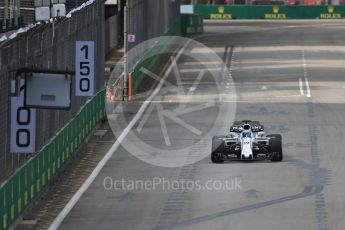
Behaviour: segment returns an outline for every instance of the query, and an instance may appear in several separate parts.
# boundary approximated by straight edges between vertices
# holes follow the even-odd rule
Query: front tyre
[[[269,141],[270,150],[271,154],[271,161],[274,162],[279,162],[283,160],[282,144],[282,140],[281,138],[277,138],[271,137],[271,139]]]
[[[212,144],[211,159],[212,163],[222,163],[224,162],[223,158],[224,142],[222,138],[225,136],[214,136],[212,140]]]

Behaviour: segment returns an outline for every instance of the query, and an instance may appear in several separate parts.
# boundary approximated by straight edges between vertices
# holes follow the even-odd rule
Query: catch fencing
[[[73,13],[72,16],[53,23],[49,23],[38,25],[27,32],[18,34],[15,38],[0,43],[0,183],[9,177],[19,167],[35,154],[25,153],[10,153],[10,98],[9,94],[11,79],[14,79],[16,71],[21,68],[29,68],[59,70],[75,70],[75,44],[77,40],[82,41],[94,41],[95,47],[95,93],[104,87],[104,59],[105,55],[104,32],[104,4],[102,0],[97,0],[88,6]],[[36,132],[36,151],[40,150],[60,129],[66,125],[85,103],[88,98],[75,96],[75,88],[74,81],[72,81],[71,104],[71,110],[53,110],[37,109]]]
[[[61,167],[62,168],[69,158],[73,157],[78,149],[96,125],[106,118],[105,103],[105,90],[102,90],[83,106],[73,119],[63,128],[42,148],[40,152],[28,161],[9,179],[0,187],[0,230],[8,229],[15,220],[21,215],[25,208],[29,206],[46,188],[56,175]]]

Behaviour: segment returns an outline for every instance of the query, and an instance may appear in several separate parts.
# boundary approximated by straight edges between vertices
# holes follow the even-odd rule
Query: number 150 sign
[[[94,94],[94,42],[92,41],[76,41],[76,96],[93,96]]]

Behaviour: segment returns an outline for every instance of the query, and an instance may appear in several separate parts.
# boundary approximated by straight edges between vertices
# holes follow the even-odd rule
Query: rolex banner
[[[206,19],[219,20],[253,19],[279,20],[290,19],[341,19],[345,17],[345,6],[244,6],[216,5],[195,5],[194,8],[194,13],[201,15]]]

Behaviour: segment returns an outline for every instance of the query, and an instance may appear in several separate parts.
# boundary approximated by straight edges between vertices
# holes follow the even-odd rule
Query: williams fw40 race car
[[[283,157],[282,148],[282,136],[278,134],[265,135],[264,130],[264,126],[257,121],[244,120],[240,122],[234,122],[230,129],[230,133],[225,136],[214,136],[212,140],[212,146],[211,159],[213,163],[221,163],[225,161],[236,160],[261,160],[282,161]]]

